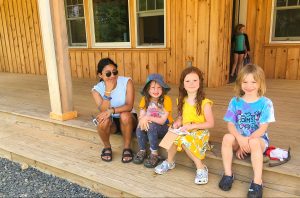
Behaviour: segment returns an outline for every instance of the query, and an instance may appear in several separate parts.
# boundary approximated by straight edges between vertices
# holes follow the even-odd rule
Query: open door
[[[233,6],[232,26],[232,31],[231,35],[234,35],[236,25],[240,24],[244,24],[246,27],[247,17],[247,10],[248,0],[233,0]],[[233,52],[231,49],[230,60],[230,68],[228,76],[229,76],[229,83],[231,83],[235,81],[235,77],[233,78],[230,77],[230,73],[232,69],[233,59]]]

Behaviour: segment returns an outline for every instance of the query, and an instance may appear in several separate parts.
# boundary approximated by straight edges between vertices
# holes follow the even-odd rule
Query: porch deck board
[[[73,91],[74,109],[78,111],[79,118],[63,122],[50,120],[49,118],[50,106],[49,96],[46,76],[0,73],[0,111],[5,112],[10,112],[44,120],[82,128],[96,134],[96,133],[96,130],[91,121],[91,115],[97,113],[94,102],[90,93],[91,89],[96,82],[88,79],[73,79]],[[283,148],[287,148],[291,145],[292,157],[291,161],[284,165],[272,168],[264,168],[280,173],[300,176],[300,144],[299,146],[300,138],[300,112],[298,109],[300,105],[300,81],[292,80],[267,80],[267,97],[271,98],[274,104],[276,121],[270,125],[269,132],[271,144]],[[222,120],[230,99],[233,95],[233,83],[219,88],[210,88],[206,89],[206,96],[214,101],[213,109],[215,120],[215,125],[214,129],[210,130],[212,141],[220,143],[223,135],[227,132],[226,123]],[[100,162],[98,155],[99,150],[95,151],[88,150],[89,146],[82,141],[81,148],[89,153],[94,152],[92,157],[83,157],[77,160],[82,160],[87,159],[93,162]],[[172,89],[169,93],[174,103],[178,94],[178,89],[176,85],[171,85]],[[136,92],[135,108],[136,108],[141,97],[139,92],[143,85],[135,84]],[[115,166],[122,169],[120,159],[120,153],[117,153],[116,163]],[[121,147],[122,142],[120,138],[113,143],[115,147]],[[188,164],[186,167],[191,167],[185,158],[179,157],[183,165]],[[0,138],[3,139],[9,134],[0,133]],[[217,158],[221,158],[219,149],[216,149]],[[1,125],[7,127],[11,123],[2,122]],[[68,145],[60,146],[66,150],[70,149]],[[190,171],[189,175],[188,177],[193,177],[194,172]],[[17,132],[11,130],[11,135],[17,135]],[[237,160],[236,164],[248,164]],[[173,104],[174,117],[176,114],[176,108]],[[68,144],[72,144],[73,140],[66,140]],[[22,128],[22,124],[26,125],[28,123],[18,123]],[[97,143],[99,145],[99,139],[96,135]],[[174,175],[175,181],[179,173]],[[214,178],[213,173],[209,179]],[[48,140],[43,140],[46,145]],[[215,176],[217,181],[220,176]],[[42,130],[47,131],[48,127]],[[48,126],[50,130],[52,126]],[[80,133],[78,137],[80,140]],[[139,171],[146,171],[142,169]],[[299,184],[293,187],[299,186]],[[221,196],[227,196],[222,194]]]
[[[235,180],[234,187],[230,192],[226,192],[219,190],[217,186],[220,176],[210,173],[209,178],[210,182],[206,185],[202,186],[195,185],[193,181],[195,170],[179,165],[175,169],[164,175],[160,176],[153,173],[153,169],[148,169],[140,165],[136,165],[132,163],[126,164],[121,163],[121,155],[120,151],[122,146],[119,141],[115,142],[113,137],[113,163],[107,163],[100,160],[99,156],[99,145],[97,144],[40,131],[39,129],[32,129],[21,126],[11,124],[6,126],[5,131],[3,121],[0,121],[0,141],[1,149],[11,152],[12,161],[22,157],[27,159],[28,164],[37,168],[42,168],[45,172],[53,173],[54,168],[57,169],[54,173],[59,176],[70,179],[66,174],[74,174],[72,181],[76,181],[85,186],[90,181],[95,183],[90,187],[94,190],[111,195],[116,188],[119,192],[112,194],[118,196],[160,197],[238,197],[246,194],[249,183]],[[265,188],[264,195],[271,197],[295,197],[295,195],[283,192],[269,188]]]

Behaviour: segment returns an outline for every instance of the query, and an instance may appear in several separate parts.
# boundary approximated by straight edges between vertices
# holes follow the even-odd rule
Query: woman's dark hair
[[[203,74],[199,68],[195,67],[189,67],[185,69],[184,69],[181,74],[179,88],[178,107],[178,115],[181,116],[182,116],[183,110],[184,100],[187,95],[188,95],[187,92],[184,87],[184,80],[187,75],[191,73],[194,73],[198,75],[199,77],[199,88],[197,91],[196,97],[195,99],[196,107],[196,111],[199,116],[201,113],[201,109],[202,101],[205,97],[204,88],[203,80],[204,82]]]
[[[100,73],[101,74],[103,69],[105,66],[110,64],[115,66],[116,68],[118,67],[116,63],[112,60],[109,58],[102,58],[98,63],[97,75],[98,74]]]
[[[150,87],[150,85],[152,81],[148,82],[150,83],[147,83],[146,87],[145,87],[143,92],[145,99],[145,109],[147,109],[149,105],[151,97],[149,93]],[[162,86],[162,93],[160,97],[158,98],[158,102],[157,102],[158,104],[163,106],[164,100],[164,96],[166,95],[166,91]],[[154,82],[159,84],[158,82],[154,81]]]

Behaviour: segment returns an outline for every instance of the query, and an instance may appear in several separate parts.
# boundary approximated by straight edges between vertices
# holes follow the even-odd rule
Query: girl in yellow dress
[[[207,129],[214,127],[214,119],[212,111],[212,101],[206,98],[203,89],[203,74],[197,67],[187,67],[182,73],[180,79],[179,91],[178,106],[178,119],[174,122],[172,127],[180,130],[190,132],[186,135],[179,135],[171,147],[168,151],[168,158],[159,165],[155,167],[155,172],[158,174],[163,174],[169,170],[175,168],[175,163],[174,158],[177,152],[183,149],[191,160],[195,163],[197,169],[196,173],[195,182],[197,184],[206,184],[208,181],[208,168],[201,162],[205,157],[205,152],[209,147],[208,141],[209,139],[209,133]]]

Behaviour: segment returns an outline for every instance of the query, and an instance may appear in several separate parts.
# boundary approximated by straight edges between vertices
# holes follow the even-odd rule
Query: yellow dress
[[[182,144],[191,151],[194,155],[195,156],[201,160],[205,158],[205,154],[206,150],[210,149],[209,142],[208,144],[209,138],[209,131],[204,129],[205,130],[198,129],[194,129],[190,131],[189,130],[190,134],[184,136],[180,136],[175,140],[174,144],[177,145],[177,150],[180,151],[182,150]],[[183,118],[183,122],[182,120],[183,125],[193,123],[202,123],[206,121],[203,110],[205,105],[208,104],[212,105],[213,103],[212,101],[208,99],[203,99],[205,100],[202,100],[201,110],[201,114],[197,115],[196,109],[196,105],[191,105],[186,102],[184,103],[183,108],[183,112],[182,116]]]

